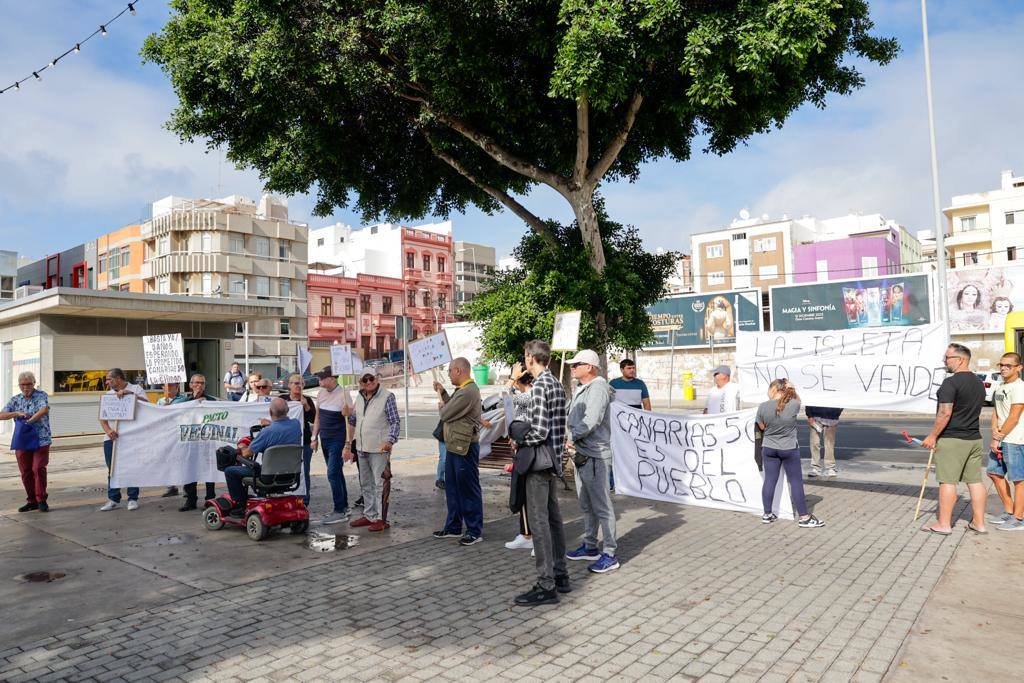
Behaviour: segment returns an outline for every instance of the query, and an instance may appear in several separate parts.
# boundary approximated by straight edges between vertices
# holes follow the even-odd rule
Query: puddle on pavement
[[[66,573],[58,571],[38,571],[20,575],[13,577],[17,580],[22,582],[43,583],[48,583],[62,579],[66,577]]]
[[[338,550],[344,550],[358,545],[359,537],[354,535],[340,534],[332,534],[319,531],[310,531],[306,536],[304,543],[304,547],[313,551],[322,553],[331,552]]]

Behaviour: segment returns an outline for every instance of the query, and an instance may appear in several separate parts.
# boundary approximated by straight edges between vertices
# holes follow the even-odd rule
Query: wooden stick
[[[916,522],[919,516],[927,481],[935,450],[934,448],[930,449],[930,450],[925,472],[920,491],[919,497],[915,511],[914,520]]]

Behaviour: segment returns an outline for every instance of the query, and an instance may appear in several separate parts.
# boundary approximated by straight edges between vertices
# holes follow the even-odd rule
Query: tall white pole
[[[248,317],[243,323],[243,332],[244,354],[245,370],[247,381],[250,373],[249,346],[248,323]],[[244,293],[244,297],[247,303],[248,297],[248,283],[247,279],[243,278]]]
[[[938,291],[939,305],[936,307],[945,323],[948,336],[950,325],[946,287],[946,255],[944,245],[944,222],[941,208],[933,102],[929,40],[926,0],[921,0],[924,63],[925,67],[927,108],[928,112],[933,201],[935,220]]]
[[[407,298],[407,290],[402,289],[403,300],[401,322],[402,328],[403,370],[404,390],[405,436],[406,440],[410,438],[409,397],[409,356],[408,352],[409,338],[409,329],[408,318],[406,314]]]

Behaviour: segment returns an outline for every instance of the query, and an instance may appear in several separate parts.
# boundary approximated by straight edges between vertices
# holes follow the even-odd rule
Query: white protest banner
[[[434,334],[408,343],[409,358],[414,372],[419,373],[450,363],[452,358],[445,331]]]
[[[662,414],[634,409],[620,403],[612,403],[611,411],[613,466],[617,493],[648,499],[763,515],[761,493],[763,481],[754,457],[754,432],[755,410],[749,410],[713,415],[686,415]],[[793,519],[793,512],[789,492],[782,475],[776,489],[773,509],[780,518]]]
[[[298,363],[299,367],[298,370],[300,374],[304,374],[310,366],[312,358],[311,352],[306,347],[297,347]]]
[[[578,341],[581,318],[581,310],[567,312],[555,313],[553,335],[551,349],[557,351],[578,351]]]
[[[175,485],[184,482],[225,482],[224,474],[216,468],[216,450],[223,445],[235,446],[239,438],[249,435],[249,429],[262,418],[269,419],[269,403],[242,403],[230,401],[191,401],[184,403],[160,406],[142,402],[137,406],[136,419],[119,425],[115,442],[111,478],[111,488]],[[303,413],[300,402],[289,402],[289,417],[302,421]],[[298,490],[304,492],[304,482]]]
[[[129,421],[135,419],[135,412],[137,401],[136,394],[129,393],[120,398],[115,394],[105,394],[100,397],[99,415],[99,419],[110,422],[115,421]]]
[[[177,333],[173,334],[143,336],[144,355],[148,384],[162,384],[170,382],[176,382],[187,383],[189,379],[184,360],[182,334]]]
[[[738,335],[736,355],[742,400],[759,403],[767,400],[767,387],[773,379],[787,378],[794,386],[804,405],[853,409],[932,413],[936,411],[936,391],[946,375],[942,359],[949,341],[942,323],[899,328],[873,328],[832,331],[742,332]]]
[[[331,363],[332,373],[335,375],[350,375],[354,373],[351,346],[348,344],[335,344],[330,347]]]

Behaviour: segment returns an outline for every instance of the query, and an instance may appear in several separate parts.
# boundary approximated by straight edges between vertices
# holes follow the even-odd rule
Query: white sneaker
[[[833,467],[826,470],[825,475],[828,478],[836,478],[838,475],[837,469]]]
[[[531,549],[531,557],[535,557],[535,550]]]
[[[521,534],[517,534],[514,540],[504,544],[507,549],[533,549],[533,543],[532,538],[527,538]]]
[[[127,503],[127,510],[131,511],[139,509],[139,504],[137,500],[129,500]]]
[[[327,525],[334,524],[350,520],[349,519],[349,514],[345,513],[332,512],[321,519],[322,523]]]
[[[808,474],[808,478],[817,478],[822,476],[821,469],[819,468],[812,467]]]
[[[103,511],[110,511],[116,509],[120,507],[120,503],[110,500],[109,500],[98,510]]]

